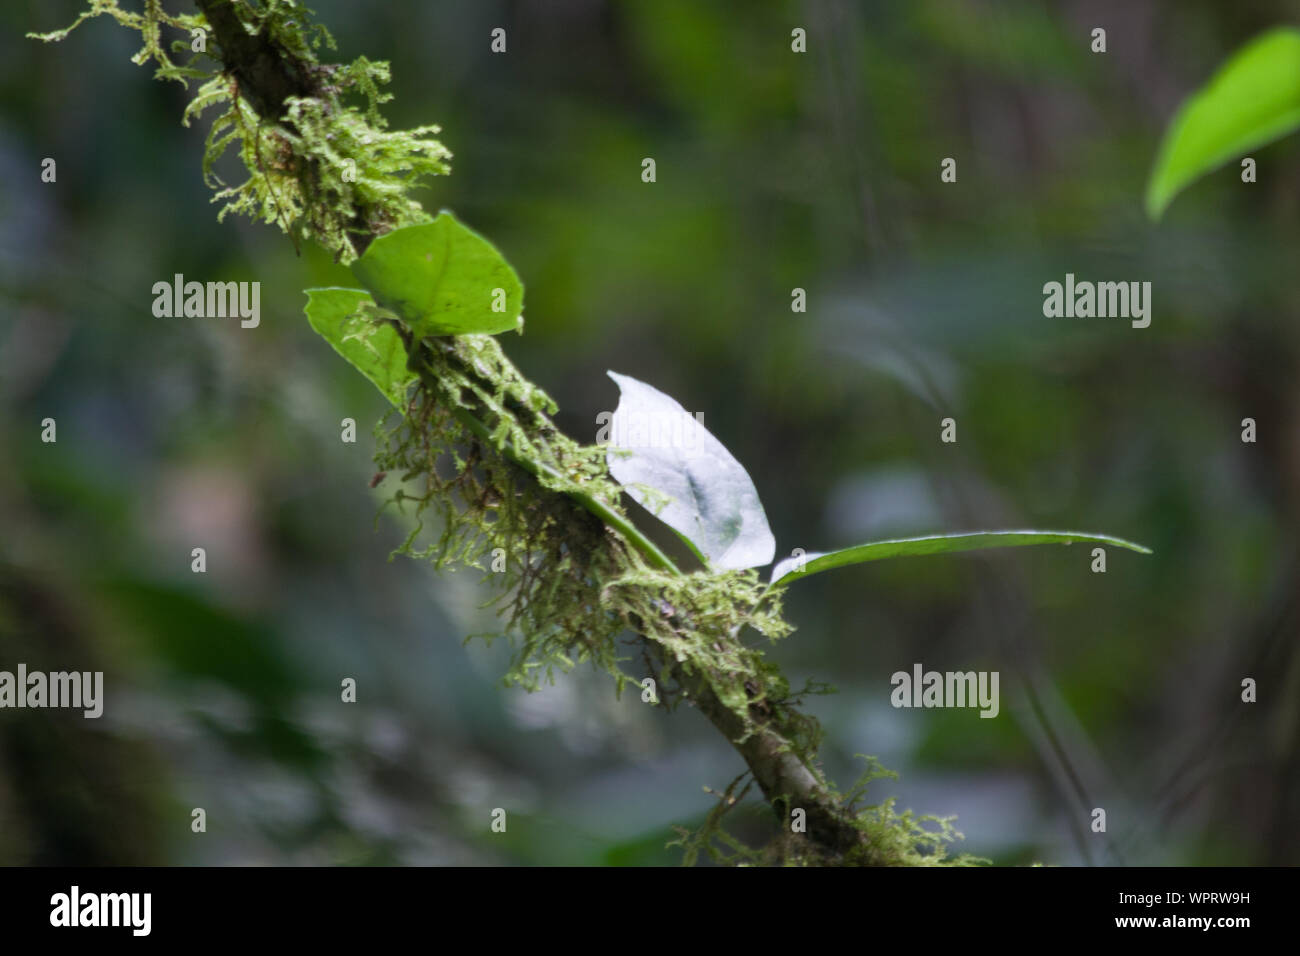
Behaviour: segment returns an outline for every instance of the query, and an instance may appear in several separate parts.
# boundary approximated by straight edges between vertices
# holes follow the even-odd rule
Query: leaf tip
[[[1172,198],[1163,194],[1164,190],[1157,188],[1154,182],[1148,188],[1145,199],[1145,210],[1148,220],[1155,225],[1159,223]]]

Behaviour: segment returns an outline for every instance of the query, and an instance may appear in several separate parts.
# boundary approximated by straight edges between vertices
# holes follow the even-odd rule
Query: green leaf
[[[304,309],[311,325],[333,348],[372,382],[389,401],[400,409],[405,408],[407,387],[417,378],[408,368],[406,351],[397,330],[390,325],[374,321],[361,309],[368,304],[373,305],[373,298],[363,290],[332,287],[307,289],[308,302]]]
[[[1150,548],[1112,536],[1073,532],[1035,531],[991,531],[928,536],[872,542],[828,553],[817,553],[784,559],[773,568],[772,584],[787,575],[803,576],[839,567],[892,557],[922,555],[1051,543],[1068,544],[1079,542],[1112,545],[1150,555]],[[798,570],[801,561],[802,571]]]
[[[491,334],[522,328],[523,286],[513,269],[491,243],[459,222],[445,209],[433,222],[400,228],[375,239],[352,267],[354,274],[370,291],[378,303],[396,313],[419,338],[429,335]]]
[[[1208,83],[1183,104],[1169,125],[1149,181],[1146,196],[1147,215],[1157,220],[1177,194],[1197,178],[1252,149],[1271,142],[1300,127],[1300,30],[1279,27],[1251,41],[1228,60]]]
[[[704,561],[717,569],[742,569],[768,564],[775,554],[775,543],[753,482],[743,466],[675,400],[641,381],[610,371],[609,376],[618,384],[622,397],[610,423],[610,450],[606,457],[612,475],[636,501],[656,515],[683,538]]]

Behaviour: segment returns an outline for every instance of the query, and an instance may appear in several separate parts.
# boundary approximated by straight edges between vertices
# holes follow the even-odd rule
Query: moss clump
[[[506,681],[531,688],[584,660],[610,672],[620,692],[627,681],[645,677],[625,672],[628,649],[619,650],[618,637],[631,629],[648,639],[670,672],[705,678],[720,699],[754,725],[753,708],[777,709],[788,695],[788,687],[757,650],[741,639],[745,625],[774,640],[791,632],[774,600],[758,601],[764,590],[754,570],[683,575],[652,567],[625,539],[574,501],[577,496],[590,496],[623,517],[620,487],[608,476],[604,447],[580,445],[557,431],[549,417],[556,410],[551,398],[520,375],[490,336],[466,336],[426,343],[419,353],[423,373],[400,422],[381,431],[382,447],[376,459],[377,466],[415,484],[398,490],[388,504],[412,512],[416,523],[398,552],[432,560],[438,568],[466,565],[481,568],[498,591],[496,602],[506,619],[504,630],[518,636],[516,655]],[[433,508],[438,530],[432,541],[421,544],[425,512]],[[670,705],[679,695],[661,686],[660,699]]]
[[[277,225],[292,238],[315,239],[343,263],[355,259],[369,237],[428,218],[420,204],[406,195],[412,183],[422,176],[448,173],[451,154],[435,137],[440,130],[436,124],[392,132],[378,109],[393,96],[380,90],[390,79],[389,64],[360,57],[348,64],[321,64],[318,51],[336,47],[326,28],[308,22],[306,8],[294,0],[234,3],[222,8],[223,14],[236,17],[250,39],[280,57],[286,65],[285,96],[274,107],[282,113],[270,122],[259,111],[266,103],[252,103],[237,74],[196,66],[206,52],[210,26],[203,14],[171,15],[158,0],[146,0],[142,13],[123,10],[117,0],[91,0],[90,7],[67,28],[30,37],[59,42],[87,19],[103,15],[141,33],[145,43],[132,60],[138,64],[154,61],[156,79],[201,83],[181,118],[184,125],[213,106],[220,108],[206,137],[202,166],[205,183],[214,190],[213,202],[220,202],[219,221],[233,213]],[[233,145],[247,177],[237,185],[226,184],[215,171],[216,164]],[[183,31],[187,38],[163,47],[163,28]],[[172,58],[193,50],[197,34],[204,38],[203,49],[183,64]],[[360,97],[360,105],[344,105],[347,96]]]
[[[840,857],[832,857],[825,849],[802,834],[786,829],[758,850],[747,845],[726,831],[723,825],[725,816],[742,801],[752,786],[748,773],[740,775],[721,793],[707,789],[718,798],[702,825],[695,830],[677,826],[678,839],[668,844],[683,849],[683,865],[694,865],[702,855],[722,865],[807,866],[931,866],[960,867],[986,865],[990,861],[966,854],[949,858],[948,846],[964,836],[953,827],[954,818],[895,811],[896,797],[875,805],[863,805],[869,784],[880,779],[897,779],[897,774],[883,768],[875,757],[865,756],[867,767],[848,794],[831,793],[833,798],[844,806],[856,829],[862,833],[862,842]]]

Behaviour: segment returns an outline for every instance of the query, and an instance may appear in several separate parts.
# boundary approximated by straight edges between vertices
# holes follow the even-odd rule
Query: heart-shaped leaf
[[[372,297],[363,290],[332,287],[307,289],[308,302],[304,309],[311,325],[334,349],[371,381],[390,402],[399,408],[404,408],[406,389],[417,376],[407,368],[407,354],[397,330],[390,325],[375,321],[362,311],[363,305],[374,303]]]
[[[492,244],[460,222],[445,209],[431,222],[400,228],[375,239],[351,268],[379,304],[395,312],[418,337],[433,335],[493,334],[522,327],[523,286],[513,269]]]
[[[898,556],[912,556],[1049,543],[1070,544],[1076,542],[1106,544],[1148,554],[1151,550],[1139,544],[1112,536],[1072,532],[1038,531],[992,531],[938,535],[871,542],[827,553],[816,553],[787,558],[777,563],[772,572],[772,584],[789,574],[800,577],[838,567]]]
[[[606,457],[612,475],[633,498],[670,526],[713,568],[740,569],[766,565],[775,554],[775,543],[757,492],[747,472],[722,444],[671,397],[631,377],[608,372],[620,389],[620,402],[610,422],[610,451]]]
[[[1157,220],[1179,191],[1206,173],[1256,147],[1266,144],[1300,127],[1300,30],[1279,27],[1256,38],[1233,55],[1204,87],[1185,101],[1169,125],[1147,187],[1146,204],[1148,215]]]

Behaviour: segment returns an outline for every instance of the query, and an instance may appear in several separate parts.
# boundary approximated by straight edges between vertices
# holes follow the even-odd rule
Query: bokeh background
[[[502,338],[517,363],[562,404],[561,425],[587,442],[618,396],[606,368],[647,380],[694,410],[752,473],[783,554],[909,533],[1025,526],[1110,532],[1151,545],[1152,557],[1112,550],[1102,575],[1083,546],[900,560],[821,575],[793,589],[787,608],[799,630],[771,652],[797,683],[808,677],[839,688],[808,703],[827,728],[826,769],[847,786],[873,754],[902,777],[872,785],[870,798],[958,818],[965,850],[1004,863],[1294,864],[1300,861],[1300,659],[1296,652],[1300,503],[1300,294],[1300,136],[1257,151],[1257,184],[1227,166],[1180,197],[1159,226],[1142,216],[1144,182],[1171,111],[1243,41],[1295,14],[1284,0],[1141,2],[566,0],[314,1],[345,57],[393,61],[392,125],[442,123],[455,171],[420,191],[427,208],[448,207],[499,245],[527,284],[527,335]],[[301,312],[305,286],[351,283],[346,271],[263,225],[216,219],[198,170],[206,126],[180,127],[185,93],[127,62],[139,38],[101,18],[54,46],[22,38],[72,21],[79,0],[9,0],[0,18],[0,668],[105,670],[107,713],[96,722],[62,711],[0,711],[0,863],[658,864],[678,862],[671,825],[696,825],[743,764],[695,712],[660,713],[582,668],[535,695],[500,687],[509,649],[464,638],[494,626],[477,572],[444,575],[389,553],[405,532],[368,484],[382,398],[312,333]],[[1002,715],[891,709],[889,675],[919,662],[928,669],[1001,671]],[[262,322],[153,318],[151,285],[178,272],[189,278],[262,282]],[[1043,318],[1041,286],[1064,277],[1153,282],[1154,322]],[[770,826],[761,805],[734,811],[733,828],[760,840]],[[489,31],[507,29],[508,54],[489,53]],[[940,418],[957,419],[957,444],[939,442]],[[1093,806],[1108,810],[1108,833],[1088,831]],[[339,702],[341,678],[358,680],[358,703]],[[207,547],[208,573],[190,572],[192,547]],[[1107,29],[1108,53],[1089,52],[1093,27]],[[958,182],[940,184],[942,158],[957,159]],[[1258,680],[1259,703],[1239,701],[1245,676]],[[510,812],[506,834],[489,832],[494,807]],[[340,442],[341,418],[358,420],[358,442]],[[792,28],[807,29],[808,53],[790,52]],[[45,156],[57,158],[57,184],[39,182]],[[57,444],[40,442],[42,418],[57,419]],[[1258,420],[1258,443],[1239,440],[1245,416]],[[807,290],[807,314],[790,311],[792,288]],[[190,832],[193,807],[206,809],[207,833]],[[657,160],[657,183],[639,178],[645,156]]]

